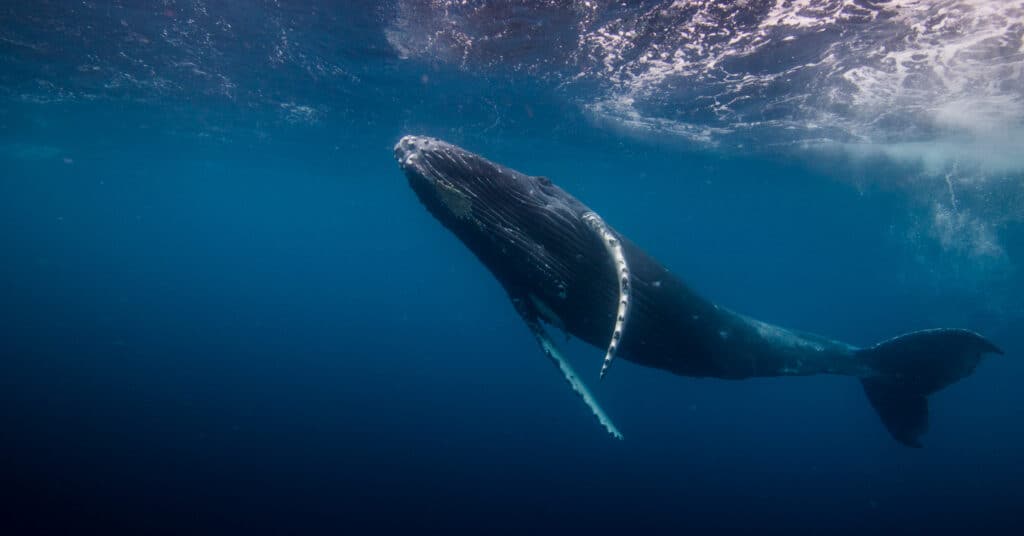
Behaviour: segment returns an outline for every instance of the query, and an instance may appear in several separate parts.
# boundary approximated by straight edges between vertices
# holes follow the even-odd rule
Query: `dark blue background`
[[[790,151],[773,153],[696,148],[665,140],[630,138],[592,124],[572,105],[540,88],[388,57],[378,39],[357,86],[319,97],[331,112],[312,125],[273,120],[273,106],[246,107],[204,98],[111,99],[40,103],[17,99],[17,76],[8,73],[0,118],[0,353],[0,472],[6,533],[99,529],[166,533],[499,532],[677,533],[713,529],[773,532],[908,530],[1013,531],[1019,520],[1024,413],[1021,318],[990,308],[1023,287],[1017,274],[991,286],[977,259],[948,255],[928,236],[913,236],[930,212],[901,190],[877,186],[908,171],[893,166],[844,170],[845,161]],[[569,341],[567,351],[627,439],[609,440],[542,355],[496,283],[470,253],[423,210],[392,159],[392,145],[406,132],[439,136],[525,172],[550,176],[710,298],[754,317],[864,345],[910,330],[939,326],[979,329],[1008,353],[985,362],[972,377],[932,397],[932,428],[921,451],[901,447],[887,435],[854,379],[823,377],[734,382],[680,378],[621,362],[597,385],[600,350]],[[1008,226],[999,235],[1012,262],[1022,253],[1021,228]],[[850,178],[858,173],[875,174],[868,186]],[[303,78],[277,80],[302,92]]]

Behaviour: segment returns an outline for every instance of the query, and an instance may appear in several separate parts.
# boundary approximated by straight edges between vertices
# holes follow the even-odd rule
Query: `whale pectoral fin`
[[[514,300],[517,310],[540,345],[542,350],[547,357],[560,371],[572,389],[588,407],[597,420],[611,436],[622,441],[623,436],[582,381],[541,324],[537,317],[522,300]]]
[[[593,212],[586,212],[582,217],[583,221],[598,235],[615,267],[619,290],[615,321],[612,334],[600,372],[599,378],[603,379],[609,368],[614,358],[624,332],[629,313],[631,301],[631,277],[629,267],[620,241],[599,215]]]

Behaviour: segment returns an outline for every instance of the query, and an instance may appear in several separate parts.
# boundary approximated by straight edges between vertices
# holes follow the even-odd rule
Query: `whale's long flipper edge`
[[[626,326],[629,314],[631,299],[630,293],[631,285],[631,278],[628,264],[620,241],[599,215],[593,212],[588,212],[582,215],[583,220],[597,234],[615,265],[619,291],[616,317],[612,334],[600,371],[600,379],[604,378],[614,358]]]
[[[621,433],[586,386],[579,378],[576,372],[540,322],[535,314],[529,309],[527,303],[521,300],[514,300],[517,310],[538,342],[544,354],[559,370],[573,391],[578,395],[607,433],[616,439],[620,440],[625,439]]]

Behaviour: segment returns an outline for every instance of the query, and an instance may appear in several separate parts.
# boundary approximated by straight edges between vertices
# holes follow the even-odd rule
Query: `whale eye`
[[[536,179],[539,184],[544,187],[549,187],[553,184],[552,183],[549,178],[548,178],[544,176],[537,176]]]

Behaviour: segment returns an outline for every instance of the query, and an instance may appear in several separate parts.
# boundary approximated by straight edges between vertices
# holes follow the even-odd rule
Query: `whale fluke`
[[[864,391],[887,429],[896,440],[908,446],[918,448],[922,446],[919,439],[928,429],[928,396],[971,374],[985,353],[1003,354],[1002,350],[983,337],[971,331],[959,329],[932,329],[905,334],[860,351],[858,357],[866,362],[878,375],[862,380]]]

